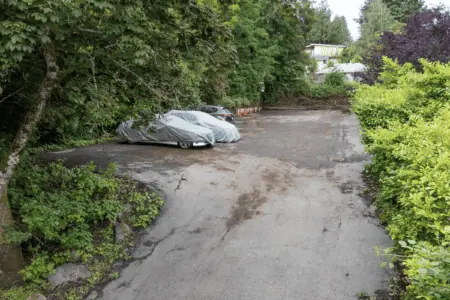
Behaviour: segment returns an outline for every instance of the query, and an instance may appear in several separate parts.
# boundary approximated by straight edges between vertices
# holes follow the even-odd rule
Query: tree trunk
[[[27,113],[14,139],[4,165],[0,167],[0,286],[4,286],[10,283],[16,278],[18,272],[23,265],[23,260],[19,246],[8,245],[2,238],[3,228],[2,224],[11,224],[13,221],[11,210],[8,204],[7,187],[15,169],[18,165],[20,160],[20,155],[25,147],[32,132],[41,117],[43,111],[54,90],[58,84],[58,79],[59,71],[56,60],[56,56],[52,48],[47,46],[42,50],[46,65],[46,75],[35,97],[36,103]]]

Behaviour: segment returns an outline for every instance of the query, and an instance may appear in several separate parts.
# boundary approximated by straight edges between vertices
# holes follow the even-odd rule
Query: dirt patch
[[[188,232],[191,234],[199,234],[203,232],[204,230],[204,228],[197,228],[194,230]]]
[[[283,193],[290,187],[294,186],[294,179],[293,175],[288,171],[282,173],[278,170],[272,169],[265,169],[262,174],[262,178],[265,184],[267,192],[277,191]]]
[[[344,182],[338,185],[339,189],[340,189],[341,193],[345,194],[349,194],[353,193],[355,182],[349,181],[345,182]]]
[[[268,197],[262,194],[259,189],[255,189],[251,192],[240,195],[236,203],[233,207],[229,217],[226,224],[228,231],[235,226],[240,224],[246,220],[250,219],[255,215],[261,214],[257,211],[260,206],[268,201]]]

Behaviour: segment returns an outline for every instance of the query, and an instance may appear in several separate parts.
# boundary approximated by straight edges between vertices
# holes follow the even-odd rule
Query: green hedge
[[[381,217],[396,245],[391,249],[392,259],[402,263],[409,283],[406,291],[403,295],[404,299],[450,299],[450,105],[450,65],[444,65],[422,61],[424,69],[423,73],[416,72],[409,64],[401,66],[385,58],[385,66],[380,78],[382,83],[372,86],[360,85],[353,98],[353,110],[358,115],[363,131],[363,140],[369,153],[373,155],[372,163],[368,167],[369,174],[378,182],[381,191],[375,203],[381,211]]]

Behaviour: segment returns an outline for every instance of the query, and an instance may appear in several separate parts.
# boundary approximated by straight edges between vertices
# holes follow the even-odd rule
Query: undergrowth
[[[116,176],[116,167],[113,163],[105,170],[99,171],[93,163],[75,168],[66,168],[61,160],[48,164],[39,163],[25,155],[9,186],[9,200],[16,222],[13,226],[6,227],[6,237],[9,243],[20,244],[27,260],[27,264],[21,272],[24,285],[0,291],[0,299],[26,299],[25,295],[29,296],[33,290],[53,295],[53,299],[75,299],[73,293],[83,296],[89,288],[102,280],[109,271],[115,260],[128,258],[125,250],[130,245],[128,240],[121,242],[115,240],[115,225],[119,220],[133,228],[146,228],[158,214],[163,204],[162,198],[155,193],[139,185],[133,180]],[[85,264],[93,275],[80,287],[50,289],[46,278],[55,272],[56,267],[68,262]]]

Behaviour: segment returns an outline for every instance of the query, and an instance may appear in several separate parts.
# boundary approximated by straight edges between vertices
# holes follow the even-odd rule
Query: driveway
[[[101,164],[110,161],[118,162],[121,172],[130,172],[132,176],[159,189],[166,195],[166,205],[156,223],[142,234],[139,245],[133,255],[134,261],[122,270],[119,278],[111,282],[98,291],[102,299],[170,300],[177,299],[219,300],[242,299],[277,299],[340,300],[357,299],[356,294],[362,292],[372,293],[387,288],[389,276],[379,266],[380,261],[374,253],[374,246],[389,246],[390,240],[374,215],[374,210],[361,195],[365,189],[361,174],[367,159],[359,139],[359,127],[355,116],[337,111],[286,111],[282,112],[265,112],[242,119],[238,122],[243,138],[236,144],[219,144],[215,148],[186,150],[176,148],[156,146],[124,145],[111,143],[52,154],[56,157],[65,157],[75,163],[93,160]]]

